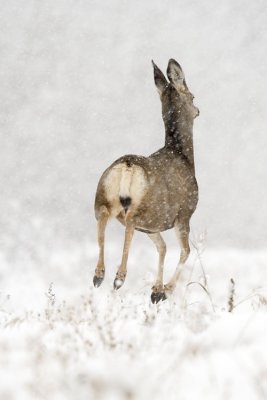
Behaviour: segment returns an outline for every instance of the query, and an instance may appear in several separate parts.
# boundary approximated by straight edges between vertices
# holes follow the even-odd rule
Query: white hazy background
[[[151,58],[165,72],[169,58],[176,58],[184,69],[189,87],[195,96],[195,104],[200,108],[200,116],[195,122],[194,133],[196,168],[200,191],[199,205],[192,222],[192,229],[198,232],[207,230],[209,246],[258,248],[266,246],[267,216],[266,164],[267,132],[266,114],[267,102],[267,54],[265,50],[267,41],[267,6],[265,1],[222,1],[215,4],[211,1],[100,1],[17,1],[1,2],[0,24],[1,56],[0,74],[1,102],[0,112],[1,140],[0,154],[1,158],[0,188],[1,192],[1,237],[11,235],[13,240],[19,239],[25,229],[34,230],[32,224],[38,220],[40,227],[58,231],[58,238],[76,240],[86,238],[95,239],[95,223],[93,207],[96,184],[102,172],[113,160],[126,153],[149,155],[164,143],[164,133],[160,102],[154,85]]]
[[[267,400],[267,260],[266,243],[267,221],[267,119],[267,0],[224,0],[217,2],[210,0],[129,1],[123,0],[11,0],[1,1],[0,14],[0,296],[0,400],[145,400],[149,399],[188,400]],[[165,302],[155,306],[150,303],[150,290],[155,276],[157,259],[155,248],[143,233],[136,233],[129,258],[129,271],[124,287],[114,294],[112,284],[122,251],[123,229],[119,223],[111,223],[107,230],[107,264],[106,279],[98,290],[91,287],[97,258],[96,227],[93,206],[97,182],[104,169],[119,156],[127,153],[148,155],[164,145],[164,133],[160,101],[154,84],[151,58],[165,72],[169,58],[175,58],[183,67],[188,85],[195,97],[195,104],[200,110],[200,117],[195,120],[194,137],[196,171],[200,192],[199,205],[192,219],[192,252],[177,292]],[[174,231],[165,234],[169,247],[165,272],[165,282],[174,271],[179,254]],[[231,289],[234,294],[234,309],[228,313]]]

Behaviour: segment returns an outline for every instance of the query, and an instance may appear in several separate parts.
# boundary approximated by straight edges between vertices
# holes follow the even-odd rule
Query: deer
[[[185,80],[184,72],[177,61],[170,59],[167,68],[167,78],[152,60],[154,75],[154,81],[162,104],[162,116],[165,127],[165,143],[163,147],[147,157],[140,155],[125,155],[116,160],[105,170],[100,179],[97,187],[95,199],[95,215],[97,223],[99,254],[98,260],[93,281],[94,287],[99,287],[104,280],[105,270],[104,253],[106,225],[111,218],[116,218],[125,228],[125,235],[121,262],[116,274],[114,282],[114,289],[118,290],[124,283],[127,272],[127,263],[129,251],[135,230],[146,233],[155,245],[158,253],[158,262],[157,275],[152,287],[151,300],[153,304],[166,300],[175,288],[181,272],[190,254],[189,236],[190,228],[190,219],[196,208],[198,201],[198,188],[195,172],[193,142],[193,122],[200,112],[193,102],[194,96],[189,90]],[[180,246],[180,256],[178,264],[173,275],[167,284],[163,283],[164,260],[166,253],[166,244],[161,233],[174,227]]]

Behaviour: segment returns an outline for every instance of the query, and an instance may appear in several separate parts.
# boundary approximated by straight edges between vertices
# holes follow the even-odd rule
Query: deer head
[[[174,113],[176,118],[181,119],[181,117],[189,122],[199,115],[199,110],[193,103],[194,96],[189,90],[185,80],[185,77],[182,69],[178,62],[170,58],[167,69],[167,75],[169,83],[162,72],[152,60],[152,62],[154,69],[154,76],[155,84],[159,93],[162,104],[162,111],[164,122],[168,120]]]

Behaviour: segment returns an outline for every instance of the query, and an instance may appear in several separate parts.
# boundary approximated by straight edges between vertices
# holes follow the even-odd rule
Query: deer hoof
[[[115,278],[114,283],[114,289],[117,290],[123,285],[124,281],[124,280],[117,278]]]
[[[93,283],[96,288],[100,286],[103,281],[104,277],[98,277],[95,275],[93,279]]]
[[[165,292],[152,292],[151,296],[151,300],[153,304],[160,302],[158,301],[163,301],[167,299]]]

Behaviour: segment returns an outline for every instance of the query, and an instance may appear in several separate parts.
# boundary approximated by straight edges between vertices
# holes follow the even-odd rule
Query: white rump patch
[[[104,182],[104,185],[108,201],[113,205],[112,213],[117,216],[122,209],[120,202],[120,197],[131,197],[131,205],[135,206],[139,204],[146,191],[147,181],[145,176],[144,171],[140,166],[133,165],[129,168],[125,163],[121,163],[114,166],[108,173]]]
[[[133,177],[134,168],[132,167],[127,167],[127,166],[123,164],[123,166],[121,170],[121,176],[120,183],[119,196],[122,197],[130,197],[131,185]]]

